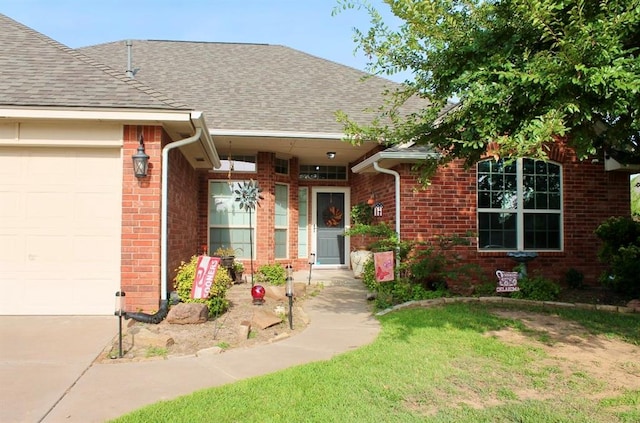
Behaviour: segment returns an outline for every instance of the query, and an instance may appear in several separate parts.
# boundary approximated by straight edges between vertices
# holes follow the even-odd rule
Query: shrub
[[[513,298],[540,301],[553,301],[559,298],[560,292],[560,286],[553,281],[542,276],[529,276],[519,279],[518,283],[519,291],[512,292],[510,296]]]
[[[612,217],[603,222],[595,231],[596,235],[604,242],[597,256],[601,262],[609,264],[609,269],[599,278],[603,284],[615,291],[625,295],[635,296],[640,295],[640,260],[640,223],[628,217]]]
[[[269,265],[263,265],[258,268],[256,275],[256,283],[268,283],[272,285],[284,285],[286,282],[286,277],[287,277],[285,268],[279,264],[273,264]]]
[[[176,269],[177,274],[174,280],[174,285],[177,293],[181,301],[185,303],[203,303],[207,305],[210,318],[224,313],[228,308],[230,302],[226,298],[227,289],[233,282],[227,271],[224,267],[219,266],[214,278],[214,282],[211,287],[208,298],[202,299],[195,299],[191,298],[191,293],[195,277],[198,256],[194,255],[189,262],[182,262],[180,266]]]
[[[565,281],[568,287],[572,289],[580,289],[584,288],[584,274],[573,268],[567,270],[565,277]]]

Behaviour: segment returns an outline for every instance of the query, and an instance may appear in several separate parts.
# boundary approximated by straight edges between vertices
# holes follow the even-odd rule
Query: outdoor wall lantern
[[[336,152],[332,151],[330,151],[326,153],[328,159],[334,159],[336,156]]]
[[[290,329],[293,329],[293,322],[292,309],[294,292],[293,275],[293,267],[290,263],[286,267],[287,274],[286,287],[285,295],[289,298],[289,312],[288,316]]]
[[[139,140],[139,145],[136,153],[132,156],[135,178],[143,178],[147,176],[148,168],[149,156],[145,152],[143,135],[141,133]]]
[[[115,315],[118,316],[119,322],[119,352],[118,357],[121,358],[123,357],[122,340],[122,317],[126,314],[125,307],[125,295],[126,295],[124,291],[117,291],[115,294]]]

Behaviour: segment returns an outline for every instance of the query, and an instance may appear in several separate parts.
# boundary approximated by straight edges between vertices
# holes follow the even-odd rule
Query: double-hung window
[[[288,223],[289,215],[288,211],[289,199],[289,189],[288,185],[280,184],[275,184],[275,211],[274,216],[275,232],[274,236],[275,240],[275,258],[280,259],[288,257]]]
[[[208,210],[209,232],[209,251],[211,255],[219,247],[236,249],[235,257],[248,259],[252,250],[250,242],[255,241],[255,233],[250,233],[255,230],[257,208],[250,214],[248,210],[239,208],[239,202],[235,201],[236,195],[234,191],[240,189],[240,181],[209,181],[209,206]]]
[[[490,160],[480,161],[477,166],[478,247],[482,249],[530,251],[562,250],[562,174],[560,165],[549,162],[527,158],[521,158],[510,162]]]

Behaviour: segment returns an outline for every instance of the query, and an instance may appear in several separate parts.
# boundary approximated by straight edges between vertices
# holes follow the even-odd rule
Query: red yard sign
[[[191,293],[191,298],[198,299],[207,298],[220,262],[220,257],[199,256],[196,267],[196,272]]]

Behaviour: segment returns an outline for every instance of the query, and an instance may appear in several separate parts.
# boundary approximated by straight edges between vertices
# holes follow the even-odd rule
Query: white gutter
[[[374,161],[373,164],[374,169],[378,172],[393,175],[395,178],[395,208],[396,232],[398,237],[398,241],[400,241],[400,176],[398,172],[385,168],[379,167],[378,161]]]
[[[169,162],[168,157],[171,150],[196,142],[201,138],[203,132],[201,127],[197,127],[194,135],[185,139],[171,143],[164,147],[162,153],[162,182],[161,205],[161,291],[161,300],[167,301],[167,272],[168,228],[168,168]]]

